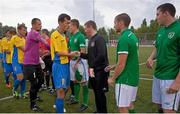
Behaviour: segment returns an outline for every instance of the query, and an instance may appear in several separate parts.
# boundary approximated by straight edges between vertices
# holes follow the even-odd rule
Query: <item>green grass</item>
[[[137,98],[137,101],[135,102],[136,112],[140,113],[144,112],[150,112],[152,113],[157,111],[156,107],[151,101],[151,89],[152,81],[142,80],[140,80]],[[15,113],[21,112],[23,113],[28,112],[32,112],[29,108],[29,99],[19,99],[9,98],[11,99],[4,100],[0,100],[0,112],[6,113],[9,112],[17,112]],[[55,93],[54,95],[49,94],[47,91],[42,91],[44,92],[40,92],[39,94],[43,99],[45,101],[37,104],[44,109],[44,112],[55,112],[55,110],[53,108],[54,101],[56,97]],[[105,95],[107,95],[107,102],[108,112],[115,113],[113,112],[118,112],[117,109],[115,102],[114,92],[114,88],[112,87],[110,87],[109,92]],[[2,74],[2,69],[0,72],[0,99],[12,95],[12,90],[5,87],[4,78],[4,77]],[[150,47],[141,47],[139,50],[139,63],[144,63],[152,51],[152,48]],[[84,112],[89,112],[91,113],[95,111],[95,104],[94,95],[92,90],[90,90],[89,97],[89,108]],[[153,70],[150,70],[145,67],[145,65],[141,65],[140,68],[140,74],[144,74],[140,76],[143,77],[152,78],[153,72]],[[115,48],[109,48],[108,51],[109,58],[110,64],[115,64],[116,59],[115,50],[116,52]],[[78,105],[65,105],[67,112],[76,112],[80,104]]]

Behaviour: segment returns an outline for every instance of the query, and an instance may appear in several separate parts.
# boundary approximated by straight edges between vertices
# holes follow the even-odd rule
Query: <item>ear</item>
[[[168,11],[166,11],[162,14],[165,16],[169,16],[170,15]]]

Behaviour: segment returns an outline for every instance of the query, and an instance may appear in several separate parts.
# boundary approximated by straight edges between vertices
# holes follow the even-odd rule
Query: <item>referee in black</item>
[[[88,38],[89,38],[88,47],[88,52],[87,54],[81,53],[80,57],[88,60],[89,68],[90,79],[89,80],[90,85],[91,85],[95,95],[96,109],[97,109],[96,112],[99,113],[107,113],[106,99],[105,92],[109,91],[108,90],[108,85],[107,81],[109,73],[104,71],[104,68],[109,64],[108,60],[107,49],[105,39],[101,36],[97,34],[97,27],[95,22],[91,20],[89,21],[88,21],[84,24],[85,28],[85,32]]]

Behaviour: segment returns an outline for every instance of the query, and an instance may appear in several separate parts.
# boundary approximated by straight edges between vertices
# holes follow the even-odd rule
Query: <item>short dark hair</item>
[[[97,30],[97,27],[95,22],[91,20],[90,20],[88,21],[84,24],[84,25],[88,27],[93,26],[91,27],[95,30]]]
[[[11,28],[9,31],[10,34],[12,35],[16,35],[16,29],[15,28]]]
[[[60,14],[58,18],[58,22],[64,22],[65,19],[70,20],[72,18],[70,16],[64,13]]]
[[[115,17],[116,22],[117,21],[123,21],[125,26],[128,27],[131,21],[131,19],[129,15],[125,13],[123,13],[118,15]]]
[[[49,31],[46,29],[42,29],[41,32],[44,33],[49,36]]]
[[[77,27],[78,29],[79,27],[79,21],[77,19],[73,19],[72,18],[71,23]]]
[[[18,22],[17,29],[20,30],[23,28],[27,29],[27,28],[24,23],[20,24]]]
[[[32,25],[36,24],[37,21],[42,21],[38,18],[33,18],[31,22]]]
[[[165,11],[169,12],[169,14],[173,17],[175,17],[176,9],[174,5],[170,3],[166,3],[159,5],[157,8],[157,10],[161,10],[159,11],[165,12]]]

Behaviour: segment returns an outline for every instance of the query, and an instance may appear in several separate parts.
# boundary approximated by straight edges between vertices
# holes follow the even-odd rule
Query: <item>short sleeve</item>
[[[84,46],[85,48],[85,39],[84,35],[80,35],[79,40],[79,46],[83,48]]]
[[[120,39],[118,43],[117,52],[119,54],[123,54],[121,53],[125,54],[128,54],[129,50],[129,48],[128,39],[123,37],[121,38]]]

